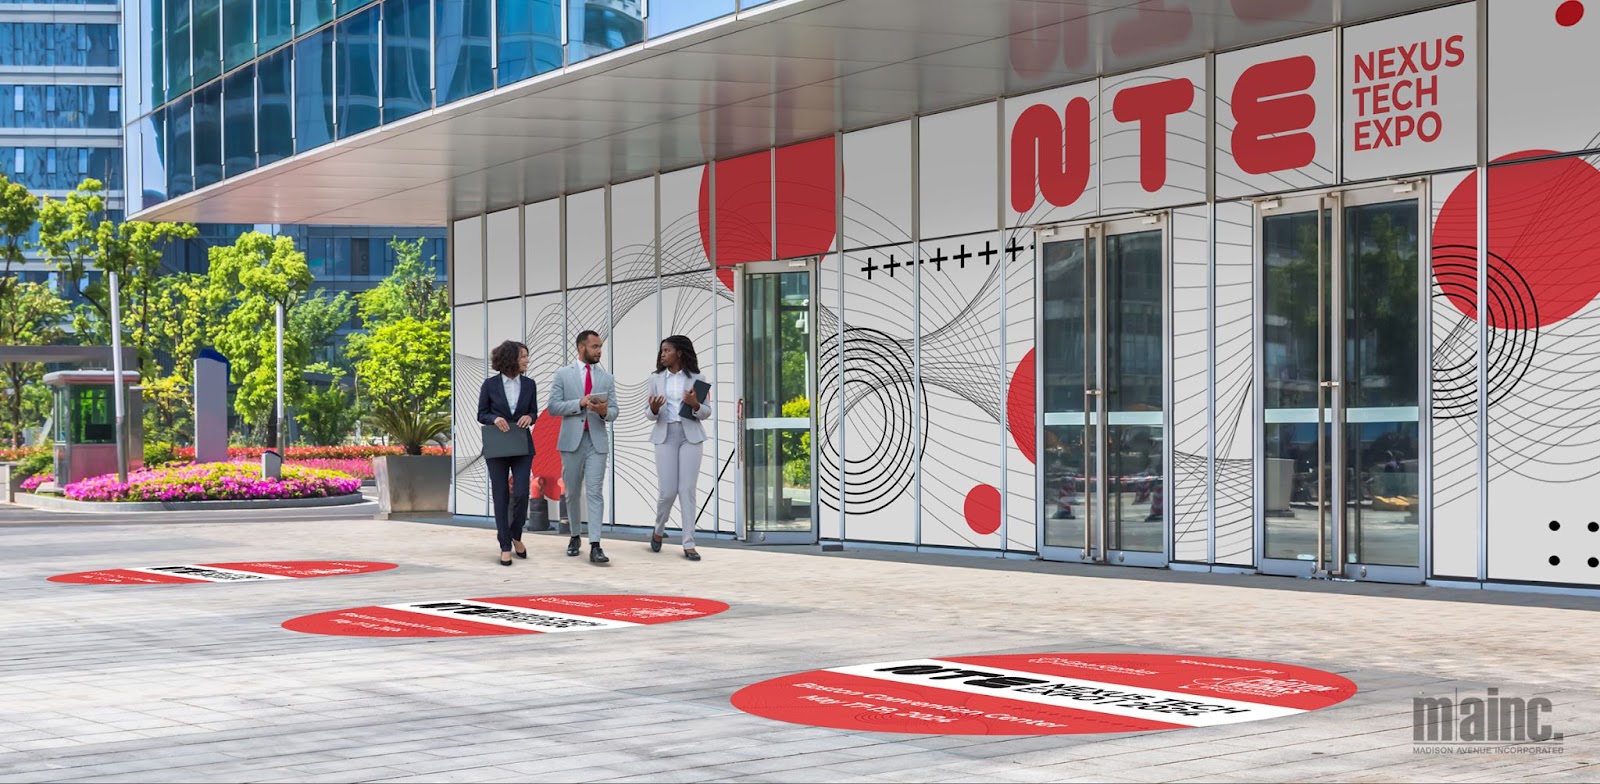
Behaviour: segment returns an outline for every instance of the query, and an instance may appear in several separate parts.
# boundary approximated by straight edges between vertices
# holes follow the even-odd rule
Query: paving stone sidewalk
[[[638,538],[608,538],[609,567],[563,556],[565,537],[529,534],[531,557],[501,568],[491,530],[330,514],[327,518],[126,516],[102,521],[34,513],[0,518],[0,781],[298,781],[1130,781],[1600,781],[1600,599],[1319,583],[1262,577],[1193,576],[976,558],[754,547],[702,540],[699,564],[681,558],[674,543],[655,555]],[[741,713],[728,702],[733,691],[760,680],[818,668],[891,660],[996,653],[1118,651],[1236,657],[1296,664],[1339,673],[1360,685],[1356,697],[1326,710],[1232,726],[1116,735],[985,737],[848,732],[783,723]],[[298,634],[280,628],[286,619],[327,610],[413,601],[549,593],[631,593],[691,596],[726,601],[732,609],[714,617],[620,633],[392,640]],[[1505,695],[1549,697],[1561,752],[1419,753],[1412,741],[1412,696],[1482,692],[1491,686]],[[52,574],[108,568],[237,560],[388,560],[400,568],[367,575],[241,584],[158,586],[69,585],[45,582]]]

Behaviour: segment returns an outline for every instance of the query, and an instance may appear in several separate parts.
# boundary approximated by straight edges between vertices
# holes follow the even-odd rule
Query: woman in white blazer
[[[690,338],[673,334],[660,343],[657,370],[649,378],[648,416],[654,423],[651,439],[655,447],[659,489],[656,522],[651,541],[651,551],[660,552],[665,536],[665,528],[674,500],[679,503],[682,517],[682,545],[685,558],[694,561],[701,560],[694,543],[696,504],[696,487],[700,469],[705,432],[702,421],[713,416],[710,402],[699,400],[694,383],[707,381],[700,371],[696,352]]]

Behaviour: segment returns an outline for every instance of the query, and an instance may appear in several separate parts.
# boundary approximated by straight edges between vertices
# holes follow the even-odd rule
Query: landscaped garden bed
[[[360,492],[360,479],[335,471],[290,465],[283,466],[281,479],[262,479],[258,465],[240,462],[158,467],[131,472],[126,483],[119,482],[115,474],[81,481],[64,487],[65,498],[81,501],[110,502],[149,502],[300,499],[346,495]]]

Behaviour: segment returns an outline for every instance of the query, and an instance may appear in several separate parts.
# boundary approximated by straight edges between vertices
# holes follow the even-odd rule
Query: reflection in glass
[[[152,107],[162,104],[165,100],[165,66],[162,31],[163,0],[137,0],[140,17],[146,22],[143,33],[133,33],[144,37],[146,46],[136,46],[143,82],[138,84],[129,84],[128,88],[134,91],[132,98],[132,116],[141,116]]]
[[[502,86],[542,73],[561,68],[563,55],[560,34],[560,0],[526,0],[522,2],[501,2],[497,4],[498,66],[497,83]]]
[[[382,122],[387,123],[411,115],[431,107],[430,17],[430,0],[385,0],[383,6],[384,60],[384,97]]]
[[[1331,450],[1331,439],[1318,439],[1319,350],[1331,351],[1327,335],[1320,331],[1331,304],[1331,292],[1326,294],[1319,314],[1318,276],[1326,287],[1332,241],[1332,213],[1323,211],[1323,258],[1318,257],[1317,212],[1311,211],[1263,216],[1261,224],[1263,251],[1263,344],[1265,429],[1263,491],[1265,526],[1264,547],[1266,558],[1316,560],[1319,484],[1324,495],[1332,493],[1326,477],[1318,477],[1318,449]],[[1324,537],[1331,537],[1331,529],[1325,523]],[[1324,462],[1331,460],[1331,452],[1323,451]]]
[[[294,24],[296,35],[303,35],[332,20],[334,11],[333,0],[296,0],[297,8]]]
[[[1044,476],[1045,546],[1083,548],[1084,542],[1089,471],[1085,439],[1085,314],[1090,302],[1085,297],[1085,241],[1081,239],[1043,244],[1041,285],[1043,325],[1040,342],[1044,400],[1044,439],[1041,451]]]
[[[747,488],[746,524],[751,532],[810,531],[812,524],[811,437],[808,375],[811,371],[810,298],[810,272],[788,272],[745,275],[744,317],[745,397],[747,427],[745,461]],[[751,422],[762,419],[779,421]]]
[[[142,184],[142,207],[147,208],[165,201],[167,197],[167,174],[165,140],[166,136],[165,109],[157,109],[136,124],[142,126],[139,138],[139,153]]]
[[[292,23],[292,9],[294,0],[256,0],[255,9],[255,22],[257,39],[256,52],[265,53],[289,41],[293,34]]]
[[[1336,558],[1333,525],[1341,518],[1346,563],[1417,567],[1420,488],[1418,224],[1417,203],[1409,201],[1353,206],[1343,209],[1342,279],[1333,279],[1332,213],[1324,211],[1323,257],[1318,259],[1315,211],[1263,217],[1264,329],[1266,557],[1315,561],[1319,489],[1325,514],[1324,533],[1330,558]],[[1335,347],[1343,351],[1338,393],[1324,398],[1326,426],[1318,440],[1318,348],[1326,353],[1331,381]],[[1335,285],[1344,302],[1342,344],[1332,344]],[[1340,418],[1342,404],[1343,454],[1333,452],[1333,429]],[[1326,291],[1320,322],[1316,296],[1319,276]],[[1335,477],[1342,479],[1343,499],[1333,505]],[[1325,473],[1318,475],[1319,447]]]
[[[225,77],[223,84],[224,126],[224,176],[231,177],[255,169],[256,157],[255,67],[248,66]]]
[[[1104,395],[1108,424],[1105,443],[1098,445],[1105,450],[1108,551],[1161,552],[1164,547],[1164,423],[1163,362],[1165,342],[1163,320],[1162,231],[1136,232],[1105,237],[1105,292],[1103,338],[1105,344]]]
[[[336,16],[343,16],[373,2],[375,0],[336,0]]]
[[[652,38],[680,30],[733,13],[736,9],[736,0],[652,0],[649,5],[648,32]]]
[[[442,105],[492,89],[494,81],[492,57],[492,0],[437,0],[435,4],[436,62],[436,87],[438,104]]]
[[[644,24],[640,0],[569,0],[568,21],[569,27],[568,62],[576,62],[639,43],[643,40]]]
[[[255,54],[255,15],[254,0],[222,0],[222,22],[224,70],[231,70],[253,58]],[[263,0],[269,4],[269,0]]]
[[[337,120],[336,127],[340,138],[345,138],[375,127],[380,123],[379,102],[379,7],[373,7],[337,23],[337,87],[336,96]]]
[[[290,48],[285,47],[259,60],[256,67],[258,104],[257,125],[257,137],[258,165],[263,166],[294,155],[294,125],[290,91],[292,61]]]
[[[222,176],[221,82],[215,82],[196,91],[193,100],[193,110],[194,188],[199,189],[220,181]]]
[[[294,45],[295,137],[296,152],[302,152],[330,142],[334,134],[333,99],[333,28],[327,28],[307,38],[303,38]]]
[[[167,78],[167,95],[173,97],[189,91],[192,85],[191,75],[190,12],[189,0],[165,0],[165,59]]]
[[[1343,387],[1346,425],[1344,449],[1346,558],[1349,562],[1413,567],[1419,564],[1420,495],[1418,209],[1414,201],[1346,207],[1345,212],[1345,370]]]
[[[193,191],[191,134],[192,124],[190,99],[186,97],[173,102],[167,109],[168,128],[170,133],[167,144],[168,178],[168,193],[173,199]]]
[[[203,84],[217,77],[222,72],[221,0],[192,0],[193,16],[193,78],[196,85]]]

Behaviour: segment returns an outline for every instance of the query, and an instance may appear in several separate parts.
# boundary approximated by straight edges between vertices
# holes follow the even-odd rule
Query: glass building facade
[[[127,178],[134,212],[294,155],[442,106],[708,22],[765,3],[757,0],[280,0],[131,0],[126,4]],[[29,30],[11,35],[47,35]]]

